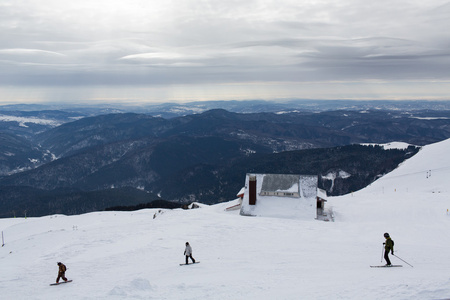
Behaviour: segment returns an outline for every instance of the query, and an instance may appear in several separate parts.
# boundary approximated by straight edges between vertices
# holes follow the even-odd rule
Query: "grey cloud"
[[[0,84],[7,85],[114,85],[191,84],[239,82],[243,84],[250,82],[299,82],[345,80],[349,81],[370,80],[390,80],[439,78],[444,81],[450,79],[449,68],[450,33],[446,30],[450,24],[450,3],[437,0],[420,3],[393,1],[362,2],[354,0],[308,2],[291,0],[271,1],[220,1],[176,0],[169,2],[155,1],[95,1],[81,0],[74,2],[47,0],[36,1],[28,0],[4,0],[0,5]]]

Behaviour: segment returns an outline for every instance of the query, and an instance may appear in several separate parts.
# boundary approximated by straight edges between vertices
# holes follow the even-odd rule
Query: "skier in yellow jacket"
[[[383,242],[385,250],[384,257],[386,261],[386,266],[391,266],[391,262],[389,258],[389,253],[390,251],[393,256],[394,254],[394,243],[392,239],[390,237],[388,233],[384,233],[384,236],[386,240],[384,244]]]

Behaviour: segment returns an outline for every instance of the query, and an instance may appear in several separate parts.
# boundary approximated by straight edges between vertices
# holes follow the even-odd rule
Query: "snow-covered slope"
[[[48,125],[54,127],[61,125],[64,122],[60,121],[51,119],[47,119],[36,117],[25,117],[6,115],[0,114],[0,122],[15,122],[19,123],[19,126],[25,127],[29,127],[25,124],[30,123],[42,125]]]
[[[446,213],[450,205],[448,185],[450,178],[450,139],[436,144],[426,146],[416,155],[388,174],[365,189],[346,196],[331,198],[327,204],[335,213],[335,222],[239,216],[239,211],[225,212],[225,208],[234,203],[227,203],[190,210],[143,210],[135,212],[103,212],[74,216],[52,216],[24,219],[0,219],[0,230],[4,232],[5,244],[0,250],[0,294],[3,299],[250,299],[440,299],[450,297],[450,261],[448,257],[450,246],[450,216]],[[415,267],[411,267],[394,257],[392,263],[403,264],[404,268],[368,268],[380,264],[384,232],[389,232],[395,242],[395,254]],[[57,261],[65,263],[69,269],[65,275],[74,282],[65,285],[49,286],[57,278]],[[189,266],[179,266],[184,260],[183,251],[186,240],[193,246],[193,257],[202,263]]]

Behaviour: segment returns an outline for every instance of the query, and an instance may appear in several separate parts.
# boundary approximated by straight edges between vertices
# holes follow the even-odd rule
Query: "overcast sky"
[[[97,100],[120,101],[172,101],[246,99],[282,99],[297,98],[320,99],[450,99],[450,2],[439,0],[385,0],[370,1],[352,0],[266,0],[75,0],[0,0],[0,103],[43,101],[72,101]]]

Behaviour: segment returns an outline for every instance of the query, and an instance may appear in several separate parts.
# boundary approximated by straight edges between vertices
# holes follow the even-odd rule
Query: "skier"
[[[186,247],[184,253],[184,254],[186,258],[186,266],[188,263],[188,258],[191,258],[192,262],[195,263],[195,259],[192,256],[192,249],[189,243],[190,242],[186,242]]]
[[[383,243],[385,250],[384,257],[386,261],[386,266],[391,266],[391,262],[389,258],[389,253],[391,250],[391,254],[394,255],[394,242],[390,237],[388,233],[384,233],[384,236],[387,242]]]
[[[65,265],[63,263],[59,262],[57,264],[59,267],[58,276],[56,280],[56,283],[59,283],[59,279],[61,278],[66,282],[68,281],[66,277],[65,278],[65,273],[67,269]]]

